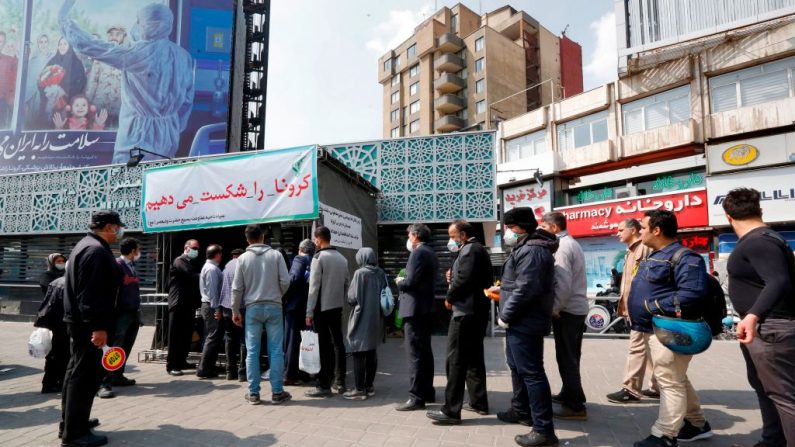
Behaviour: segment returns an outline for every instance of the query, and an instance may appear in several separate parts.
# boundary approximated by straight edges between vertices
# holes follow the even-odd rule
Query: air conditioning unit
[[[614,189],[614,194],[616,199],[623,199],[632,197],[637,196],[637,190],[636,186],[632,185],[627,186]]]

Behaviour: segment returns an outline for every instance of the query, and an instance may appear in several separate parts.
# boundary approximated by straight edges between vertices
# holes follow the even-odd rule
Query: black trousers
[[[180,370],[184,368],[187,363],[187,358],[190,346],[194,325],[195,310],[189,306],[177,306],[169,309],[168,349],[166,366],[167,370]]]
[[[772,447],[795,446],[795,320],[769,319],[759,325],[757,336],[752,343],[740,345],[746,364],[749,383],[756,392],[759,401],[763,424],[762,433],[762,442]]]
[[[65,374],[70,357],[70,342],[66,327],[64,326],[52,331],[52,348],[45,358],[44,373],[42,383],[42,388],[62,388]]]
[[[126,357],[124,365],[119,369],[113,372],[107,372],[102,383],[103,386],[112,386],[116,380],[122,377],[127,363],[131,357],[131,351],[136,340],[140,325],[140,312],[136,309],[121,312],[116,320],[116,327],[113,334],[109,334],[108,345],[121,347],[125,351]]]
[[[559,318],[553,320],[553,328],[557,363],[562,382],[562,388],[559,394],[562,404],[572,410],[579,411],[585,409],[586,400],[581,382],[580,365],[584,327],[585,315],[575,315],[561,311]]]
[[[377,359],[376,350],[369,350],[371,351],[354,352],[352,355],[353,359],[354,377],[354,384],[356,389],[360,391],[365,391],[373,386],[377,368]]]
[[[434,367],[434,361],[431,344],[431,317],[423,315],[404,318],[403,323],[405,342],[407,349],[410,383],[410,396],[417,401],[425,403],[435,403],[435,391],[433,387]]]
[[[299,368],[300,346],[301,340],[300,331],[305,328],[305,309],[293,309],[284,313],[284,340],[285,362],[285,380],[297,380],[301,378],[302,374]]]
[[[70,337],[71,355],[65,376],[62,397],[62,421],[64,425],[63,442],[71,441],[86,435],[90,432],[88,423],[95,395],[99,388],[105,372],[101,365],[102,350],[91,343],[91,336],[92,332],[86,324],[68,324],[67,329]]]
[[[447,383],[445,391],[445,404],[441,410],[452,417],[460,417],[464,397],[465,385],[469,395],[470,405],[474,408],[479,410],[488,411],[488,404],[483,340],[488,322],[488,317],[469,315],[452,317],[448,331],[446,371],[447,377]]]
[[[314,326],[318,334],[318,338],[320,351],[321,369],[317,375],[318,385],[321,388],[330,388],[333,380],[336,385],[344,386],[347,367],[346,362],[346,355],[341,326],[342,309],[338,308],[320,312],[315,312]]]
[[[197,370],[197,375],[209,375],[215,373],[215,368],[221,344],[225,342],[225,351],[227,358],[227,364],[226,369],[227,373],[237,373],[238,365],[238,358],[241,333],[240,328],[233,323],[231,310],[222,308],[222,317],[218,320],[215,319],[215,313],[208,303],[202,303],[201,313],[205,323],[205,329],[206,337],[203,349],[201,360]]]

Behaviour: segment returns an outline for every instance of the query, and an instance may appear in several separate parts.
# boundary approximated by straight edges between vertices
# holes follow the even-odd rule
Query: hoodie
[[[290,281],[288,272],[281,254],[266,244],[252,244],[247,249],[238,259],[232,284],[232,308],[236,313],[241,308],[263,303],[282,305],[282,297],[289,287]]]
[[[357,252],[356,261],[360,268],[354,273],[347,295],[347,301],[352,307],[348,324],[347,337],[349,352],[363,352],[376,349],[382,332],[382,326],[383,320],[381,316],[380,297],[382,289],[388,286],[385,272],[377,266],[377,256],[372,248],[364,247]]]

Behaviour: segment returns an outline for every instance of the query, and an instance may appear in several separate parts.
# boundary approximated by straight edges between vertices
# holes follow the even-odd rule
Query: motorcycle
[[[629,333],[629,327],[623,317],[618,316],[617,312],[618,300],[599,300],[598,298],[590,308],[586,320],[586,324],[588,332],[595,332],[602,333],[606,328],[610,328],[605,332],[611,332],[621,334]],[[603,289],[596,293],[596,297],[618,297],[620,291],[617,285],[619,283],[614,281],[614,284],[606,288],[601,284],[597,284],[596,288]]]

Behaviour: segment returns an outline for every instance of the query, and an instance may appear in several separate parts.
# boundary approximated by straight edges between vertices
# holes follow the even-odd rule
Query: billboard
[[[233,0],[157,0],[153,2],[108,2],[100,0],[5,0],[0,3],[0,174],[94,166],[127,162],[130,148],[138,147],[172,158],[223,153],[227,151],[227,125],[234,16]]]

